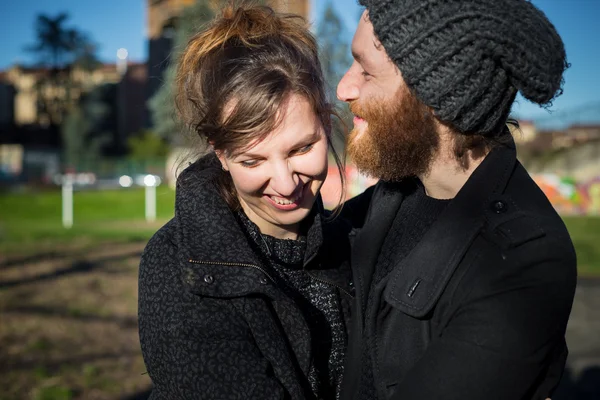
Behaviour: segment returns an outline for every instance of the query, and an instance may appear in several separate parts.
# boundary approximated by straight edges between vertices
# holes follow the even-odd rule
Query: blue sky
[[[69,12],[71,25],[88,33],[100,46],[100,58],[108,62],[115,62],[117,49],[123,47],[128,50],[130,60],[145,62],[147,54],[145,38],[146,23],[145,0],[5,0],[0,15],[0,35],[3,39],[0,43],[0,69],[5,69],[16,62],[29,63],[33,60],[32,56],[22,49],[35,41],[34,23],[36,14],[43,13],[53,16],[62,11]],[[565,93],[555,101],[550,113],[520,98],[512,111],[520,117],[536,120],[540,125],[551,125],[572,122],[600,121],[600,45],[596,42],[600,37],[600,0],[533,0],[534,4],[543,10],[556,27],[564,40],[569,61],[572,65],[565,75]],[[354,0],[331,0],[347,26],[349,41],[357,23],[360,9]],[[318,17],[329,0],[312,0],[314,17]]]
[[[72,26],[89,34],[94,41],[99,44],[101,60],[115,63],[117,50],[122,47],[127,49],[131,60],[138,61],[145,61],[147,53],[145,37],[146,23],[145,0],[2,0],[2,10],[0,17],[0,35],[3,39],[0,43],[0,69],[4,69],[16,62],[28,63],[35,59],[24,48],[35,41],[35,20],[38,13],[46,14],[53,17],[62,12],[67,12],[70,17],[65,26]]]

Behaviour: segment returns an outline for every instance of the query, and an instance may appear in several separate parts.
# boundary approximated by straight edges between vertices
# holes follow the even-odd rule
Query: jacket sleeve
[[[261,355],[244,320],[226,300],[199,297],[183,289],[176,263],[176,247],[159,231],[147,246],[141,260],[139,278],[139,330],[142,352],[148,373],[153,383],[152,399],[283,399],[285,394],[282,386],[273,376],[270,365]]]
[[[531,261],[517,262],[508,258],[505,265],[490,263],[498,271],[494,276],[484,278],[486,282],[466,279],[455,292],[463,291],[463,296],[440,337],[434,338],[423,356],[397,387],[392,398],[396,400],[439,399],[509,400],[516,399],[543,399],[550,397],[561,376],[567,353],[564,335],[573,299],[576,278],[574,253],[566,252],[558,256],[556,251],[549,250],[555,255],[540,254],[540,247],[525,247],[517,254],[513,254],[514,259]]]

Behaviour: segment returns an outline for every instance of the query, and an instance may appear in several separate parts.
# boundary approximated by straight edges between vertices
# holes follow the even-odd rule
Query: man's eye
[[[364,71],[362,71],[361,74],[362,76],[367,77],[371,76],[368,72]]]

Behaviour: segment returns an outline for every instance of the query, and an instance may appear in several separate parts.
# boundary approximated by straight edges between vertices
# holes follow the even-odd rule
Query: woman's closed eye
[[[293,156],[305,154],[309,152],[313,149],[314,145],[314,143],[310,143],[312,144],[309,144],[294,150],[290,152],[290,156]],[[261,160],[259,159],[250,159],[246,160],[242,160],[237,162],[242,166],[246,168],[252,168],[256,167],[261,164]]]
[[[307,145],[292,151],[291,154],[292,155],[299,155],[307,153],[314,148],[314,143],[310,143],[312,144]]]
[[[259,160],[253,159],[249,160],[239,161],[239,164],[247,168],[251,168],[255,167],[259,165]]]

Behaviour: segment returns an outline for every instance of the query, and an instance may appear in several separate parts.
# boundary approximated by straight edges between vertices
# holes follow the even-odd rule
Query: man
[[[526,0],[360,0],[365,9],[352,42],[354,62],[338,85],[338,97],[348,103],[354,115],[354,128],[348,139],[348,152],[361,170],[381,179],[375,187],[347,203],[343,212],[360,227],[352,254],[356,301],[341,398],[346,399],[545,399],[559,382],[567,354],[564,336],[576,284],[576,257],[568,232],[548,200],[516,159],[513,140],[506,126],[510,109],[518,90],[525,98],[544,106],[561,92],[562,76],[567,65],[563,44],[555,29],[542,12]]]

